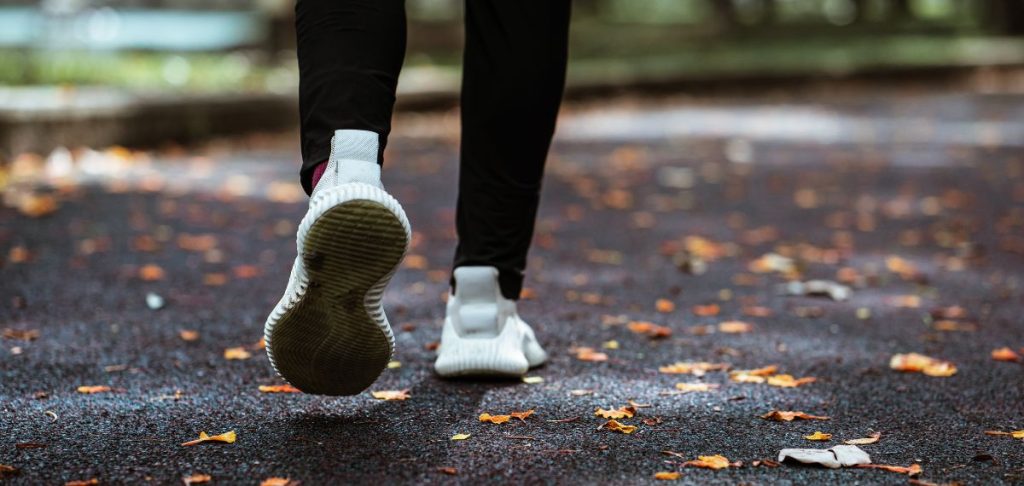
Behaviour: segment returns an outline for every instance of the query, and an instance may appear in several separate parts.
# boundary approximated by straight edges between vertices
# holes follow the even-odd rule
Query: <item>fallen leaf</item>
[[[535,376],[527,376],[522,378],[522,382],[528,384],[537,384],[545,382],[543,377]]]
[[[941,377],[946,377],[951,376],[957,372],[956,367],[951,362],[938,360],[927,356],[916,353],[910,353],[908,354],[896,354],[890,360],[890,368],[898,371],[911,372],[920,372],[928,376]]]
[[[401,368],[401,362],[396,360],[392,360],[387,363],[387,368],[390,369],[396,369]]]
[[[37,330],[28,330],[5,328],[2,333],[2,338],[25,341],[31,341],[36,339],[40,336],[40,332]]]
[[[880,440],[881,434],[880,432],[875,432],[865,438],[853,439],[844,441],[845,444],[852,445],[864,445],[876,443]]]
[[[302,391],[289,384],[282,384],[280,385],[259,385],[259,391],[265,393],[300,393]]]
[[[730,379],[735,382],[744,383],[764,383],[767,379],[764,377],[773,375],[777,372],[778,368],[776,365],[770,365],[765,367],[748,370],[734,370],[729,373]]]
[[[983,432],[987,435],[994,436],[1009,436],[1015,439],[1024,439],[1024,430],[1019,430],[1010,432],[996,431],[991,430]]]
[[[720,305],[713,303],[705,305],[696,305],[691,309],[695,315],[703,317],[716,316],[720,313]]]
[[[627,328],[632,332],[639,334],[645,334],[652,338],[662,338],[671,336],[672,332],[670,328],[645,321],[632,321],[628,323]]]
[[[753,326],[748,323],[740,321],[727,321],[718,324],[718,330],[723,333],[736,334],[749,332],[753,330]]]
[[[218,442],[230,444],[236,442],[236,434],[234,430],[232,430],[221,434],[212,436],[210,436],[205,432],[201,432],[198,439],[186,442],[181,444],[183,446],[191,446],[207,442]]]
[[[65,482],[63,486],[87,486],[96,485],[100,484],[98,478],[94,478],[87,480],[74,480]]]
[[[230,360],[244,360],[248,359],[253,355],[243,347],[234,347],[232,348],[226,348],[223,354],[225,359]]]
[[[780,374],[767,377],[767,383],[772,386],[787,388],[797,387],[817,381],[817,378],[813,377],[803,377],[798,379],[788,374]]]
[[[444,474],[451,475],[457,475],[457,469],[453,467],[440,467],[436,470]]]
[[[591,395],[595,392],[593,390],[581,389],[575,389],[570,391],[570,394],[574,396],[584,396]]]
[[[471,437],[471,434],[465,434],[460,433],[453,435],[450,440],[456,441],[459,440],[465,440]]]
[[[1021,361],[1022,359],[1021,355],[1016,352],[1012,349],[1008,347],[1004,347],[991,351],[991,358],[998,361],[1017,362]]]
[[[861,464],[856,466],[860,468],[878,469],[901,474],[905,474],[909,476],[915,476],[921,474],[922,470],[921,466],[918,464],[913,464],[907,467],[889,465],[867,464]]]
[[[98,385],[92,386],[80,386],[77,388],[77,392],[83,394],[94,394],[111,392],[112,388],[108,386]]]
[[[576,354],[576,358],[581,361],[596,362],[600,362],[607,361],[608,357],[607,354],[600,352],[596,352],[593,348],[585,347],[575,348],[574,353]]]
[[[15,476],[21,473],[18,468],[8,465],[0,464],[0,479]]]
[[[658,480],[678,480],[682,473],[677,472],[670,472],[662,471],[660,472],[656,472],[653,477]]]
[[[831,440],[833,434],[817,431],[812,434],[804,436],[805,439],[813,441],[826,441]]]
[[[675,386],[676,389],[684,393],[697,392],[707,392],[719,388],[719,384],[699,383],[694,383],[677,383]]]
[[[669,374],[692,374],[698,376],[702,376],[708,371],[714,371],[727,370],[731,365],[723,363],[716,364],[707,362],[677,362],[673,364],[659,367],[659,372]]]
[[[655,307],[658,312],[663,313],[669,313],[675,311],[675,304],[670,300],[662,298],[657,299]]]
[[[371,394],[374,398],[389,401],[403,401],[410,398],[410,389],[405,389],[403,390],[394,390],[372,391]]]
[[[770,308],[762,306],[746,306],[741,310],[745,316],[754,317],[771,317],[775,312]]]
[[[632,406],[623,406],[618,409],[612,410],[606,410],[602,408],[597,408],[595,412],[595,416],[608,419],[632,418],[636,413],[636,408]]]
[[[17,201],[17,208],[22,214],[33,218],[37,218],[48,215],[54,212],[59,208],[55,197],[51,195],[42,195],[34,194],[26,194]]]
[[[193,474],[182,479],[183,483],[187,486],[194,484],[200,484],[209,482],[212,479],[210,475],[204,474]]]
[[[706,468],[716,470],[724,469],[735,465],[730,463],[728,459],[721,455],[714,455],[710,456],[698,456],[699,459],[687,461],[683,463],[683,467],[693,467]]]
[[[518,419],[521,421],[525,422],[525,419],[534,414],[534,410],[532,409],[522,412],[511,412],[509,415],[514,418]]]
[[[509,415],[491,415],[488,413],[482,413],[479,417],[479,422],[489,422],[495,424],[499,424],[508,422],[512,417]]]
[[[297,486],[298,483],[293,481],[288,478],[275,477],[271,477],[263,480],[260,484],[260,486]]]
[[[139,278],[145,281],[155,281],[165,279],[165,272],[160,266],[153,264],[148,264],[139,268],[138,273]]]
[[[618,341],[614,340],[610,340],[603,343],[602,344],[602,348],[605,349],[612,349],[612,350],[621,348],[620,347],[620,343]]]
[[[183,340],[187,342],[193,342],[198,340],[200,336],[199,332],[194,330],[179,330],[179,337]]]
[[[966,323],[950,320],[939,320],[934,322],[932,326],[935,330],[945,332],[972,332],[977,330],[977,326],[972,323]]]
[[[607,430],[620,432],[624,434],[630,434],[634,432],[637,428],[636,426],[623,424],[613,419],[605,423],[602,427],[607,429]]]
[[[804,420],[830,420],[830,418],[826,416],[820,416],[812,415],[799,411],[784,411],[774,410],[761,416],[761,418],[778,421],[784,421],[789,422],[797,419]]]

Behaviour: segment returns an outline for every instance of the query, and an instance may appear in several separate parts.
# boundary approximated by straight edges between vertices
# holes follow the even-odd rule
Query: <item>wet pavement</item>
[[[289,134],[141,154],[117,149],[53,154],[46,160],[22,157],[6,168],[5,205],[0,213],[0,463],[19,470],[0,474],[10,484],[52,484],[96,478],[102,484],[174,483],[194,474],[210,475],[213,483],[255,484],[274,476],[309,484],[378,482],[645,483],[658,471],[679,471],[681,484],[903,484],[912,478],[890,471],[764,464],[785,447],[828,447],[880,431],[880,441],[862,446],[876,464],[922,467],[919,482],[1016,485],[1024,481],[1024,440],[984,432],[1024,430],[1024,363],[992,359],[991,351],[1005,347],[1024,355],[1024,301],[1024,96],[889,92],[800,99],[666,100],[571,108],[563,120],[549,166],[521,314],[534,325],[552,360],[529,374],[544,381],[442,381],[431,372],[454,240],[453,212],[457,162],[450,116],[400,120],[386,158],[385,185],[403,203],[417,236],[409,257],[384,298],[397,338],[396,362],[370,390],[410,390],[407,401],[378,401],[369,394],[338,398],[261,392],[258,386],[279,384],[258,344],[264,319],[284,288],[295,250],[293,234],[305,200],[294,179],[296,149]],[[778,365],[778,372],[817,380],[797,387],[735,382],[725,370],[698,375],[660,373],[659,368],[679,361],[726,363],[736,370]],[[946,377],[890,370],[891,356],[912,351],[953,363],[957,373]],[[824,279],[851,287],[849,299],[783,295],[785,282]],[[648,406],[620,422],[638,427],[631,435],[608,430],[594,409],[627,406],[629,399]],[[718,470],[681,466],[681,462],[717,453],[743,465]],[[774,422],[759,417],[774,409],[831,417],[828,421]],[[235,430],[237,442],[181,446],[203,431],[215,434]],[[478,415],[531,410],[535,415],[503,424],[480,423]],[[645,321],[671,329],[671,335],[654,338],[642,333]],[[710,391],[681,393],[676,383],[719,384]],[[252,357],[228,361],[224,349],[242,346]],[[581,346],[606,355],[605,361],[582,361]],[[826,443],[803,439],[817,430],[834,434]],[[79,386],[108,386],[109,392],[80,394]]]

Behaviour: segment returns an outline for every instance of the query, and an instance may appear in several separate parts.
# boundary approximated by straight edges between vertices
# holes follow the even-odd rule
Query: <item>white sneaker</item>
[[[498,283],[498,269],[488,266],[462,266],[454,270],[455,292],[449,296],[439,352],[435,365],[436,372],[442,376],[521,376],[530,369],[545,362],[548,356],[538,343],[531,327],[518,316],[515,301],[504,298],[501,294]]]
[[[297,255],[286,292],[265,323],[265,343],[271,364],[280,376],[304,392],[329,395],[349,395],[358,393],[371,385],[385,368],[394,351],[394,336],[381,304],[383,290],[397,269],[407,249],[411,236],[410,225],[400,204],[382,188],[377,160],[378,138],[376,133],[360,130],[337,130],[332,141],[332,149],[326,170],[312,193],[309,208],[297,231]]]

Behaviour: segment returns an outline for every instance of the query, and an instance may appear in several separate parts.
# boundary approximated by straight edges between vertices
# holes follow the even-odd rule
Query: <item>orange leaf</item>
[[[194,484],[200,484],[209,482],[212,479],[210,475],[204,474],[193,474],[182,479],[183,483],[187,486]]]
[[[163,269],[157,265],[153,264],[148,264],[141,267],[138,272],[139,278],[145,281],[153,281],[165,279],[165,273]]]
[[[609,421],[602,426],[602,427],[612,431],[616,431],[625,434],[630,434],[634,432],[637,428],[636,426],[623,424],[615,420],[609,420]]]
[[[31,341],[36,339],[40,336],[40,332],[37,330],[23,330],[19,329],[5,328],[2,333],[2,337],[6,339],[10,339],[26,341]]]
[[[675,304],[671,301],[667,299],[662,298],[657,300],[655,306],[657,311],[663,313],[669,313],[675,310]]]
[[[791,422],[796,419],[807,420],[829,420],[830,418],[826,416],[820,416],[812,415],[799,411],[784,411],[774,410],[761,416],[761,418],[770,420]]]
[[[451,475],[457,475],[457,469],[453,467],[440,467],[436,470],[444,474]]]
[[[712,304],[702,305],[695,305],[692,310],[695,315],[704,317],[713,316],[717,316],[720,312],[720,305],[713,303]]]
[[[267,478],[260,483],[260,486],[291,486],[299,484],[292,481],[289,478],[271,477]]]
[[[889,465],[871,464],[860,464],[855,467],[863,468],[878,469],[902,474],[906,474],[909,476],[915,476],[921,474],[922,470],[921,466],[918,464],[912,464],[911,466],[907,467]]]
[[[845,444],[852,445],[864,445],[876,443],[880,440],[881,434],[880,432],[876,432],[865,438],[853,439],[844,441]]]
[[[224,351],[224,358],[228,360],[244,360],[248,359],[253,355],[243,347],[234,347],[232,348],[226,348]]]
[[[100,484],[98,479],[94,478],[87,480],[76,480],[65,482],[65,486],[87,486],[96,485]]]
[[[596,352],[593,348],[585,347],[575,348],[574,352],[578,360],[593,362],[600,362],[607,361],[608,357],[607,354],[600,352]]]
[[[677,362],[673,364],[659,367],[659,372],[669,374],[692,374],[698,376],[702,376],[708,371],[716,371],[728,369],[730,365],[724,363],[716,364],[705,362]]]
[[[247,279],[254,278],[258,276],[262,273],[259,267],[252,265],[239,265],[233,268],[233,273],[236,278],[243,279]]]
[[[709,469],[718,470],[727,468],[733,465],[729,461],[727,458],[721,455],[715,455],[711,456],[699,456],[698,459],[684,462],[682,466],[693,467],[707,468]]]
[[[749,370],[734,370],[729,373],[731,381],[742,383],[764,383],[767,379],[764,377],[774,375],[778,368],[775,364],[761,368]]]
[[[259,385],[259,391],[265,393],[300,393],[302,391],[289,384],[282,384],[280,385]]]
[[[20,474],[20,470],[18,468],[8,465],[0,464],[0,480],[6,477],[13,476]]]
[[[740,321],[727,321],[718,324],[718,329],[720,332],[734,334],[751,332],[753,328],[752,324]]]
[[[999,361],[1018,362],[1022,360],[1021,355],[1016,352],[1012,349],[1008,347],[1004,347],[992,351],[991,354],[992,359]]]
[[[653,338],[661,338],[670,336],[672,333],[671,328],[664,326],[657,325],[653,323],[644,321],[630,321],[627,326],[630,331],[639,334],[645,334]]]
[[[743,308],[743,314],[747,316],[754,317],[769,317],[773,315],[774,311],[770,308],[762,306],[748,306]]]
[[[927,356],[916,353],[911,353],[907,354],[896,354],[890,360],[890,368],[898,371],[915,372],[920,372],[929,376],[944,377],[952,376],[957,371],[956,367],[952,363],[935,359]]]
[[[108,386],[97,385],[95,386],[80,386],[77,388],[77,392],[83,394],[94,394],[111,392],[112,388]]]
[[[181,444],[183,446],[191,446],[207,442],[218,442],[230,444],[236,442],[236,434],[234,430],[232,430],[221,434],[212,436],[210,436],[205,432],[201,432],[198,439],[186,442]]]
[[[1024,430],[1019,430],[1010,432],[996,431],[991,430],[983,432],[987,435],[994,436],[1010,436],[1016,439],[1024,439]]]
[[[718,388],[720,386],[717,384],[699,383],[677,383],[675,386],[677,390],[678,390],[684,393],[697,392],[706,392],[711,391]]]
[[[780,374],[767,377],[767,383],[772,386],[787,388],[796,387],[815,382],[817,379],[813,377],[805,377],[797,379],[788,374]]]
[[[606,410],[602,408],[597,408],[594,415],[600,417],[608,419],[632,418],[636,413],[636,408],[632,406],[624,406],[614,410]]]
[[[817,431],[810,435],[804,436],[805,439],[813,441],[827,441],[832,438],[832,434],[819,431]]]
[[[479,422],[489,422],[495,424],[499,424],[508,422],[512,417],[509,415],[495,415],[493,416],[487,413],[484,413],[479,416]]]
[[[374,391],[370,392],[372,396],[377,399],[389,401],[402,401],[410,398],[410,389],[405,389],[403,390],[396,390]]]
[[[179,337],[183,340],[188,342],[192,342],[198,340],[200,336],[198,331],[192,330],[179,330]]]
[[[654,474],[654,479],[661,480],[678,480],[681,474],[678,472],[668,472],[662,471]]]
[[[526,418],[534,414],[534,410],[532,409],[522,412],[511,412],[509,415],[514,418],[518,419],[525,422]]]

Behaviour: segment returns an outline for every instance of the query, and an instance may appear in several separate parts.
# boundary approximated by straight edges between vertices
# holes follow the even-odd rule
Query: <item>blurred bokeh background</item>
[[[6,158],[23,151],[43,152],[62,145],[153,144],[162,139],[184,141],[230,133],[294,126],[294,94],[298,83],[293,26],[293,0],[9,0],[0,7],[0,147]],[[684,91],[744,80],[750,92],[774,80],[877,76],[1024,65],[1024,2],[1013,0],[575,0],[569,90],[570,97],[619,91],[647,92]],[[460,0],[409,0],[409,50],[401,82],[400,108],[429,109],[451,106],[456,100],[462,36]]]

